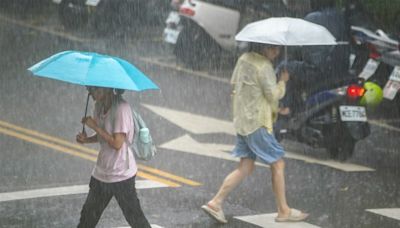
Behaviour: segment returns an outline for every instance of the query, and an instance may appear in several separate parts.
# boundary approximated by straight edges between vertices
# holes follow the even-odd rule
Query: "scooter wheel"
[[[355,146],[355,141],[352,139],[341,139],[343,140],[339,140],[336,142],[341,142],[340,144],[334,143],[330,144],[328,147],[328,152],[331,158],[335,160],[341,161],[345,161],[349,159],[353,154]]]

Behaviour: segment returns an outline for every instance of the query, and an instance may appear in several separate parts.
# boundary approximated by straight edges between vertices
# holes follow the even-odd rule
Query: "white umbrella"
[[[234,37],[238,41],[261,43],[276,45],[291,46],[320,45],[336,45],[337,43],[335,37],[323,26],[297,18],[281,17],[274,17],[263,20],[254,22],[247,25]]]

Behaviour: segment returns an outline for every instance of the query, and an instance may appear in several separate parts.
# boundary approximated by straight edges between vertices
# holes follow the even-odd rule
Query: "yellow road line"
[[[179,182],[192,186],[199,186],[202,184],[185,178],[168,173],[163,171],[139,164],[138,163],[138,168],[142,170],[156,174]]]
[[[93,156],[89,155],[58,145],[51,143],[22,134],[11,130],[0,127],[0,133],[14,137],[35,144],[47,147],[64,153],[82,158],[91,161],[96,162],[97,158]],[[171,187],[177,187],[182,186],[172,181],[157,177],[143,172],[139,171],[137,175],[137,176],[159,182],[167,185]]]
[[[182,186],[178,184],[178,183],[161,178],[147,173],[142,171],[138,171],[137,175],[143,178],[145,178],[153,181],[160,182],[167,185],[171,187],[178,187]]]
[[[2,133],[14,137],[36,144],[44,146],[50,148],[75,156],[91,161],[96,162],[98,152],[92,149],[76,144],[45,134],[32,130],[20,127],[16,125],[2,121],[0,119],[0,133]],[[149,174],[144,174],[146,177],[138,175],[139,176],[145,178],[149,177],[149,179],[158,181],[172,187],[179,187],[180,185],[172,181],[175,181],[192,186],[198,186],[202,184],[179,176],[150,167],[144,165],[138,164],[138,168],[157,175],[168,178],[169,180],[164,179],[153,176]],[[80,151],[77,151],[70,148],[64,147],[65,146],[71,147],[82,151]],[[85,154],[81,152],[87,152],[92,155]],[[53,144],[55,143],[61,144],[62,145]]]
[[[67,154],[79,157],[88,160],[96,162],[96,157],[82,153],[76,151],[72,149],[68,148],[45,141],[35,138],[7,129],[0,127],[0,133],[1,133],[26,141],[36,144],[40,145],[59,151],[63,152]]]
[[[73,148],[92,154],[97,156],[98,152],[97,151],[78,144],[76,144],[48,135],[32,130],[20,127],[10,123],[5,122],[0,120],[0,126],[7,127],[5,128],[10,128],[16,131],[32,136],[39,138],[56,143]]]

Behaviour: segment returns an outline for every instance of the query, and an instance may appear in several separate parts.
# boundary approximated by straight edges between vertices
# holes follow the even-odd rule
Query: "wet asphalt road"
[[[138,193],[144,210],[151,223],[164,227],[244,227],[259,227],[232,217],[275,213],[274,199],[272,194],[269,169],[261,166],[230,195],[224,207],[230,224],[219,226],[199,209],[214,194],[226,175],[237,166],[237,162],[228,160],[185,152],[189,148],[217,150],[213,144],[233,146],[235,137],[224,131],[208,132],[199,130],[197,125],[188,126],[179,121],[189,115],[189,119],[209,117],[223,121],[230,122],[229,66],[217,71],[205,70],[194,72],[176,64],[171,51],[161,41],[161,26],[137,28],[117,37],[96,37],[90,32],[66,32],[59,26],[53,10],[46,15],[42,12],[24,18],[2,12],[0,23],[0,45],[2,54],[0,60],[0,184],[0,194],[68,186],[87,186],[94,163],[93,156],[80,149],[73,149],[74,137],[81,128],[79,121],[83,115],[86,92],[82,87],[31,76],[26,69],[34,63],[57,52],[71,49],[100,52],[119,56],[133,63],[154,80],[162,88],[162,92],[126,93],[124,97],[144,115],[160,150],[157,157],[149,162],[140,162],[144,171],[148,171],[153,177],[142,175],[138,177],[138,181],[155,180],[170,186],[163,188],[138,189]],[[400,208],[399,178],[400,174],[399,130],[396,126],[396,116],[379,113],[379,120],[390,118],[389,127],[381,123],[372,125],[372,133],[368,138],[358,143],[355,154],[347,163],[360,165],[373,169],[369,171],[346,171],[323,164],[328,159],[324,150],[315,150],[295,142],[285,141],[284,146],[292,154],[306,157],[289,156],[286,160],[287,195],[290,205],[312,213],[307,223],[319,227],[400,227],[400,220],[366,211],[367,209]],[[57,196],[24,198],[18,200],[6,199],[4,194],[0,195],[0,227],[75,227],[79,218],[79,213],[86,193]],[[104,213],[98,227],[122,227],[127,225],[116,202],[112,201]],[[174,111],[172,119],[166,118],[166,109]],[[183,142],[181,146],[174,144],[178,138]],[[97,146],[89,146],[90,151],[96,150]],[[64,145],[53,138],[66,141]],[[297,227],[307,227],[306,223]],[[218,151],[230,151],[225,148]],[[174,183],[180,185],[172,188]]]

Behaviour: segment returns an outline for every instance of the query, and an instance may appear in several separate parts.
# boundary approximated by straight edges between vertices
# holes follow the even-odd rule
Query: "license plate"
[[[173,44],[176,44],[178,38],[180,33],[180,30],[176,29],[165,28],[163,34],[163,38],[165,42]]]
[[[339,107],[340,111],[340,116],[342,121],[346,122],[351,121],[362,122],[366,122],[367,120],[366,110],[365,107],[361,106],[341,106]]]
[[[97,6],[100,2],[102,0],[86,0],[86,3],[85,4],[89,6]]]
[[[390,76],[390,80],[391,80],[395,81],[400,82],[400,66],[396,66],[392,72]]]
[[[364,78],[366,80],[372,76],[374,74],[377,69],[379,65],[379,62],[373,59],[369,59],[367,63],[364,67],[362,71],[359,75],[360,78]]]
[[[170,23],[176,23],[174,24],[178,25],[180,21],[180,17],[179,13],[175,12],[176,11],[171,11],[168,16],[166,20],[166,24],[168,25]]]
[[[384,88],[383,93],[384,98],[391,100],[393,100],[395,97],[397,93],[400,88],[400,82],[398,81],[393,80],[389,80],[386,84]]]
[[[56,4],[59,4],[63,1],[61,0],[52,0],[52,2]]]
[[[179,25],[180,21],[180,16],[177,12],[173,11],[172,10],[169,14],[168,18],[166,20],[166,25],[167,25],[163,32],[163,40],[168,43],[172,44],[176,44],[177,40],[182,29],[182,27],[183,26]]]

